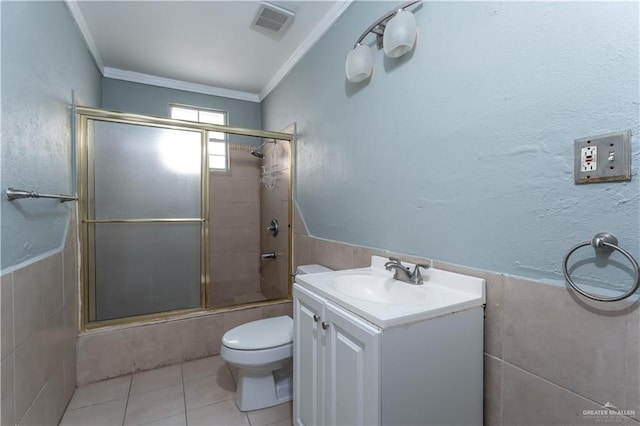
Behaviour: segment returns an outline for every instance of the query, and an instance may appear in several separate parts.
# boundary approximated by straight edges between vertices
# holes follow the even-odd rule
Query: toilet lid
[[[293,320],[287,316],[276,317],[249,322],[236,327],[226,332],[223,337],[222,342],[227,347],[232,349],[251,350],[265,349],[291,343],[293,339]]]

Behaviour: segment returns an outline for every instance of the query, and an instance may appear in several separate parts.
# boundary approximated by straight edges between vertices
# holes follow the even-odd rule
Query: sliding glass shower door
[[[205,195],[206,191],[205,131],[175,126],[140,123],[88,117],[82,123],[86,137],[83,153],[87,179],[85,187],[80,187],[85,196],[83,224],[87,253],[85,257],[88,303],[86,314],[89,322],[101,321],[201,307],[208,272],[205,260],[208,209]]]

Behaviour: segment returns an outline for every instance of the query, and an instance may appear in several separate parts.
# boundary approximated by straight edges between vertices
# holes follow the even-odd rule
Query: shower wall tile
[[[259,203],[255,202],[239,202],[216,203],[214,200],[211,204],[211,223],[212,229],[221,228],[230,228],[257,227],[259,224]]]
[[[45,356],[46,352],[46,343],[47,337],[42,329],[39,330],[29,335],[15,350],[15,368],[14,372],[15,394],[16,419],[22,419],[29,407],[40,392],[46,382],[48,361]]]
[[[583,410],[596,410],[602,407],[593,402],[563,388],[512,365],[504,363],[503,404],[503,425],[543,425],[547,426],[562,425],[580,425],[591,424],[593,421],[583,416]]]
[[[61,418],[65,408],[66,404],[62,390],[63,388],[63,370],[62,363],[59,363],[45,385],[41,392],[33,402],[24,416],[18,424],[27,426],[51,424],[52,419],[57,424]]]
[[[484,385],[483,396],[484,402],[483,406],[484,426],[502,425],[502,409],[501,405],[503,376],[503,362],[499,359],[486,354],[484,356]]]
[[[209,294],[209,303],[211,307],[222,307],[234,305],[237,298],[241,297],[245,295],[257,293],[260,289],[260,285],[259,281],[260,277],[257,275],[237,279],[214,281],[211,284],[211,290]]]
[[[4,359],[9,354],[14,351],[14,334],[13,311],[13,274],[11,273],[0,276],[0,322],[1,326],[0,355],[0,360]]]
[[[601,404],[609,402],[619,407],[625,402],[624,388],[625,378],[626,315],[597,311],[580,300],[572,298],[566,289],[514,277],[507,277],[505,283],[503,359],[534,374]]]
[[[259,274],[258,265],[256,261],[257,257],[255,253],[239,253],[235,254],[211,255],[211,277],[212,281],[224,281],[250,277],[255,277]]]
[[[134,371],[134,333],[132,329],[117,330],[87,333],[79,336],[77,343],[77,385],[80,386],[97,381],[128,374]]]
[[[256,229],[246,228],[213,228],[210,233],[210,244],[211,254],[215,255],[226,254],[253,253],[257,256],[260,250],[260,236]]]

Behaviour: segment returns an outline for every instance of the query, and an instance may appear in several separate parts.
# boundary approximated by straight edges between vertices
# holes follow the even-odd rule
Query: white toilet
[[[241,411],[250,411],[285,403],[292,399],[292,389],[293,321],[288,315],[249,322],[236,327],[226,332],[222,339],[221,356],[229,364],[238,368],[238,380],[235,400],[238,407]],[[297,274],[327,272],[331,270],[320,265],[303,265],[298,267]]]

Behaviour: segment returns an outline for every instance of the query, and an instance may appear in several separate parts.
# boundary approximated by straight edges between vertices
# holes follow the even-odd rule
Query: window
[[[220,125],[227,125],[227,112],[218,110],[202,109],[186,106],[170,104],[170,118]],[[222,132],[208,131],[208,154],[209,170],[212,171],[224,172],[228,171],[228,150],[227,135]]]

